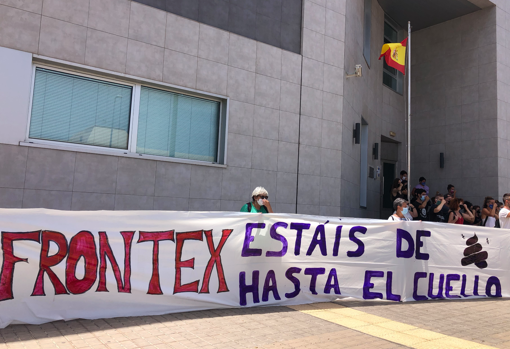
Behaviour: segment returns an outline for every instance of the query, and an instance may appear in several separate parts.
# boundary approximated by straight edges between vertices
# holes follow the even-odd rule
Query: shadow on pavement
[[[269,306],[266,307],[218,309],[160,315],[99,319],[93,320],[79,319],[68,321],[55,321],[40,325],[34,325],[14,324],[0,330],[0,348],[2,343],[9,343],[23,341],[38,340],[47,338],[77,335],[83,335],[91,332],[118,329],[123,329],[131,327],[145,327],[160,324],[167,327],[168,323],[229,317],[234,317],[237,323],[250,322],[250,316],[270,314],[279,314],[296,312],[295,310],[282,306]],[[62,343],[67,343],[66,339],[62,339]]]

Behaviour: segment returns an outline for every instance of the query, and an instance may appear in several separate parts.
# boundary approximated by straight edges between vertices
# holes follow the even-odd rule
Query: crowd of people
[[[406,171],[401,171],[400,177],[395,179],[392,186],[391,196],[394,212],[387,220],[394,221],[408,221],[415,220],[489,227],[510,229],[510,193],[504,195],[501,203],[491,197],[486,197],[481,207],[459,198],[454,185],[448,185],[445,195],[437,192],[434,197],[430,197],[429,188],[424,177],[420,177],[419,184],[411,188],[411,201],[407,202],[409,189]],[[273,213],[267,190],[262,187],[257,187],[252,193],[250,201],[241,208],[241,212],[262,213]]]
[[[391,193],[394,213],[387,219],[391,221],[405,221],[416,220],[490,227],[510,229],[510,193],[504,195],[501,202],[491,197],[485,197],[482,207],[475,205],[458,197],[454,184],[448,185],[446,193],[442,194],[438,191],[432,198],[430,197],[429,188],[424,177],[420,177],[418,185],[414,186],[411,190],[411,201],[408,203],[408,198],[409,188],[406,171],[401,171],[400,176],[393,181]]]

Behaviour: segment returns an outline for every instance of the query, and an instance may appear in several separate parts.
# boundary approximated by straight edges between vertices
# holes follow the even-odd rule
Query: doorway
[[[393,212],[393,203],[391,199],[391,192],[393,181],[398,175],[397,167],[398,159],[398,151],[399,143],[387,137],[381,136],[381,152],[382,174],[381,188],[380,217],[382,219],[387,219]]]
[[[383,209],[393,209],[393,204],[391,198],[391,193],[393,181],[396,176],[395,170],[397,164],[388,162],[383,162],[383,206],[382,204]]]

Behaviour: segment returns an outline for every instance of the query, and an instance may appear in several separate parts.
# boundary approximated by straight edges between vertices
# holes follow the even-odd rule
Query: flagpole
[[[408,120],[407,125],[408,129],[407,131],[408,135],[407,146],[407,155],[408,177],[408,201],[411,202],[411,190],[410,186],[411,178],[411,24],[409,20],[408,25],[408,40],[407,44],[408,48]]]

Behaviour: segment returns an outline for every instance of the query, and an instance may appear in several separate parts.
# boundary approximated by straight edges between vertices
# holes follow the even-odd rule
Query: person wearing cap
[[[419,180],[419,184],[413,188],[412,195],[414,197],[416,188],[417,189],[423,189],[426,193],[427,197],[429,194],[429,188],[426,184],[426,180],[424,177],[420,177]]]
[[[241,208],[240,212],[257,213],[274,213],[270,203],[268,199],[268,193],[266,189],[262,187],[258,187],[253,190],[252,195],[252,201],[246,204]]]

